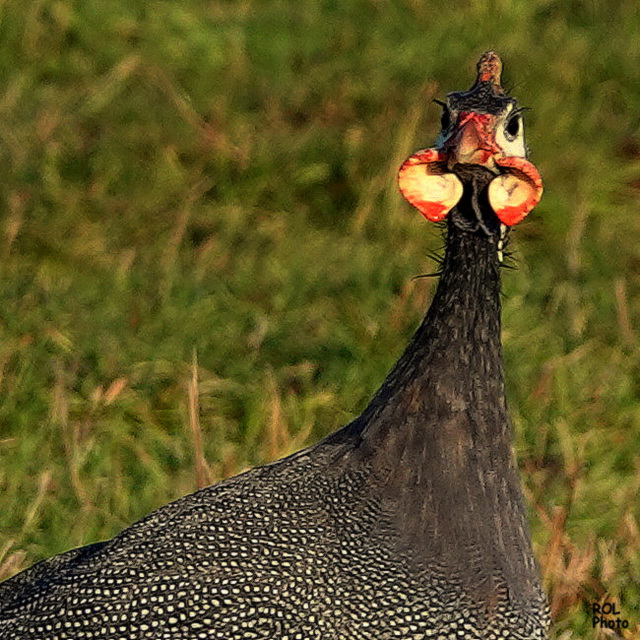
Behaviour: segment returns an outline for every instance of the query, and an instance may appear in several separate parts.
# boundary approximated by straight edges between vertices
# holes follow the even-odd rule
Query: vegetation
[[[640,133],[640,7],[636,0],[390,1],[152,1],[7,0],[0,5],[0,572],[4,578],[40,559],[112,535],[151,510],[185,493],[313,442],[358,415],[401,351],[432,298],[434,279],[413,277],[434,270],[429,253],[441,247],[440,233],[409,208],[396,191],[395,169],[411,152],[434,141],[440,110],[431,100],[470,85],[479,53],[495,47],[505,59],[507,85],[526,107],[529,145],[547,188],[540,206],[513,232],[514,271],[504,271],[504,334],[509,398],[534,539],[560,640],[613,637],[591,629],[591,604],[614,600],[631,626],[625,638],[640,632],[640,462],[640,301]]]

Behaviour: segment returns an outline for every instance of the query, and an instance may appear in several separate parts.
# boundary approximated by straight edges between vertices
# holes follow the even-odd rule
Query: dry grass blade
[[[199,394],[198,375],[198,363],[196,350],[194,350],[191,368],[191,376],[188,383],[188,401],[189,429],[193,448],[195,467],[196,487],[203,488],[209,484],[209,472],[204,453],[202,431],[200,421]]]

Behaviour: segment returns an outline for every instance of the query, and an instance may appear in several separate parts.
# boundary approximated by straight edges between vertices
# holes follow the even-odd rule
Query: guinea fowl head
[[[521,221],[539,201],[542,194],[542,182],[537,169],[528,161],[522,118],[522,110],[515,99],[507,95],[501,85],[502,64],[497,52],[489,51],[482,55],[477,66],[478,73],[474,85],[467,91],[449,93],[445,102],[441,102],[443,109],[440,135],[434,147],[418,151],[405,161],[399,171],[399,185],[404,197],[430,221],[443,221],[448,215],[452,224],[461,229],[473,232],[480,230],[490,236],[499,233],[503,235],[509,227]]]

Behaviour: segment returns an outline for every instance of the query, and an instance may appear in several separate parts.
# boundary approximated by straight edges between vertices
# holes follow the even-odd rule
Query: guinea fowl
[[[428,313],[400,359],[360,417],[314,446],[275,463],[243,473],[163,507],[110,540],[83,547],[39,563],[0,585],[0,638],[5,639],[289,639],[546,639],[549,619],[531,548],[517,470],[513,459],[504,390],[500,330],[500,266],[506,233],[536,205],[543,189],[537,170],[526,158],[521,110],[500,86],[501,62],[496,52],[486,52],[479,61],[477,81],[469,91],[449,94],[443,106],[442,131],[436,147],[415,153],[400,167],[399,184],[405,198],[430,220],[447,220],[447,242],[440,280]]]

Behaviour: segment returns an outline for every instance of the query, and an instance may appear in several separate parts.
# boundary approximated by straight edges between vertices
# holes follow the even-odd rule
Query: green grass
[[[639,397],[640,257],[640,11],[636,0],[401,2],[346,0],[340,2],[212,1],[159,2],[5,1],[0,11],[0,575],[8,575],[40,559],[114,534],[152,509],[208,483],[312,443],[358,414],[402,350],[429,302],[435,283],[411,277],[434,269],[426,255],[441,245],[439,233],[408,208],[397,193],[394,172],[403,158],[434,139],[440,112],[431,99],[470,86],[479,53],[495,47],[504,57],[506,84],[527,107],[528,144],[547,187],[542,203],[513,234],[518,270],[504,272],[504,334],[509,398],[538,557],[556,622],[555,639],[591,638],[590,602],[615,598],[635,630],[640,623]]]

